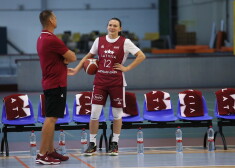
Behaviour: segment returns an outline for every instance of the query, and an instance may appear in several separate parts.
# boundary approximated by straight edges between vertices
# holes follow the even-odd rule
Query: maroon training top
[[[37,50],[40,60],[41,67],[42,73],[42,86],[44,90],[60,87],[66,87],[67,85],[67,67],[64,63],[64,58],[62,55],[66,53],[68,49],[64,43],[52,33],[48,31],[44,30],[43,30],[37,41]]]

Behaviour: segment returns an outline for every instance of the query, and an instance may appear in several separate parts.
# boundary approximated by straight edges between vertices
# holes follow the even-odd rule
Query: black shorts
[[[66,103],[66,98],[67,88],[65,87],[58,87],[60,88],[56,88],[45,90],[43,91],[45,96],[45,101],[46,117],[52,117],[63,118],[64,116],[65,109]]]

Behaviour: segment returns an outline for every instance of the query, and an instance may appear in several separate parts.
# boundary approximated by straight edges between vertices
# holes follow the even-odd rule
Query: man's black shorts
[[[44,90],[45,100],[46,117],[52,117],[63,118],[64,116],[65,109],[66,103],[66,98],[67,88],[65,87],[57,87],[59,88],[47,89],[49,90]]]

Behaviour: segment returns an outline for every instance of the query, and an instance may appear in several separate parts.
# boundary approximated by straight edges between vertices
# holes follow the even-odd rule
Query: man
[[[49,10],[45,10],[40,13],[39,17],[43,28],[41,34],[38,39],[37,44],[37,50],[40,60],[41,67],[42,71],[42,83],[43,91],[45,96],[46,118],[42,130],[41,144],[39,153],[36,159],[36,163],[45,164],[58,164],[69,159],[69,156],[64,156],[56,152],[53,142],[54,140],[54,136],[55,124],[58,118],[63,118],[66,103],[67,83],[67,67],[68,63],[76,61],[76,57],[75,53],[68,49],[63,42],[59,39],[53,34],[54,30],[57,26],[57,22],[55,14]]]

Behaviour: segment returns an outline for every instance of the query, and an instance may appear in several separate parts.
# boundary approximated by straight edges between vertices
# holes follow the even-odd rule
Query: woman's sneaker
[[[37,164],[50,165],[56,165],[61,163],[61,161],[57,159],[54,159],[54,158],[50,156],[46,153],[46,154],[42,156],[38,154],[37,153],[36,162]]]
[[[109,152],[108,152],[110,156],[117,156],[118,154],[118,146],[117,142],[111,142],[109,149]]]
[[[90,142],[88,147],[86,151],[84,153],[85,156],[92,156],[92,155],[95,151],[96,153],[97,147],[94,142]]]

